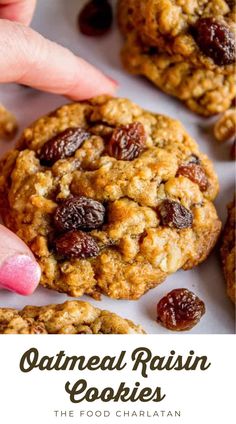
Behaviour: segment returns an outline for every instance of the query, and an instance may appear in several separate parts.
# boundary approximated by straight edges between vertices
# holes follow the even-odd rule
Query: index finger
[[[76,56],[69,50],[53,42],[46,39],[30,28],[20,24],[0,19],[0,57],[5,59],[0,61],[0,83],[16,82],[46,91],[64,95],[76,100],[89,98],[103,94],[108,94],[113,95],[117,87],[117,84],[91,65],[81,58]]]
[[[0,18],[19,22],[28,25],[30,24],[35,8],[36,4],[36,0],[0,0]]]

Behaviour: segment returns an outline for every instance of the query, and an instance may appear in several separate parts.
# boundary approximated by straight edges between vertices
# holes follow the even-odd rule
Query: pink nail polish
[[[117,86],[119,85],[118,81],[115,80],[111,78],[109,78],[111,82]]]
[[[41,271],[39,266],[35,260],[31,257],[27,255],[19,254],[9,258],[5,260],[0,268],[0,287],[7,290],[23,295],[28,295],[32,294],[38,285],[40,279]]]
[[[108,79],[114,84],[117,86],[119,85],[118,81],[115,80],[106,74],[105,75],[107,78]]]

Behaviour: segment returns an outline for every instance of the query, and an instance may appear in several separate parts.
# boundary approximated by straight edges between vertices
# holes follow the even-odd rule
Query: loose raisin
[[[111,139],[109,140],[107,150],[109,155],[119,160],[123,160],[125,161],[132,160],[138,157],[145,147],[146,139],[145,131],[143,125],[138,122],[137,122],[114,129]]]
[[[40,161],[42,165],[50,166],[60,159],[63,159],[72,156],[74,153],[81,145],[86,139],[90,137],[90,133],[89,133],[82,128],[78,127],[74,128],[69,128],[58,134],[44,144],[41,150]]]
[[[208,184],[208,179],[204,170],[201,165],[196,164],[192,163],[190,163],[186,165],[181,165],[178,170],[176,175],[179,176],[184,176],[190,179],[190,180],[198,185],[201,191],[206,191],[208,187],[209,183]]]
[[[60,236],[54,241],[56,253],[62,257],[70,259],[81,258],[83,259],[97,256],[99,253],[99,248],[94,238],[88,234],[81,231],[72,230]]]
[[[183,206],[178,202],[166,199],[160,205],[158,209],[160,215],[161,223],[162,225],[172,227],[179,229],[182,229],[187,228],[192,226],[193,220],[193,216],[190,210],[189,210]]]
[[[170,330],[177,331],[182,331],[189,330],[195,326],[199,321],[205,312],[205,306],[203,301],[198,298],[195,294],[188,290],[183,288],[178,289],[174,289],[159,301],[157,305],[157,321],[166,328]]]
[[[195,40],[199,47],[205,55],[210,57],[217,65],[222,66],[231,64],[235,62],[235,51],[236,47],[235,38],[233,33],[230,28],[227,24],[218,21],[212,18],[200,18],[192,29],[192,33]]]
[[[72,197],[67,199],[61,204],[57,208],[54,217],[54,223],[56,227],[59,231],[67,231],[75,229],[91,230],[99,227],[103,224],[105,215],[105,209],[103,205],[99,202],[87,197],[81,196],[79,197]]]
[[[103,35],[111,28],[113,16],[112,13],[112,9],[109,3],[105,0],[94,0],[88,2],[81,11],[79,15],[79,19],[78,21],[80,30],[82,34],[89,36],[99,36]]]

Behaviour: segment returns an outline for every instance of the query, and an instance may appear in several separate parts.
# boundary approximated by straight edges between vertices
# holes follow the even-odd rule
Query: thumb
[[[39,282],[41,274],[40,268],[29,248],[14,234],[5,227],[0,224],[0,288],[6,289],[22,295],[31,295],[36,288]]]
[[[115,82],[111,80],[91,65],[79,57],[75,56],[71,51],[53,42],[46,39],[32,29],[18,23],[0,19],[0,57],[5,59],[0,61],[0,83],[12,82],[16,82],[34,87],[38,89],[68,96],[73,99],[80,100],[103,94],[108,94],[113,95],[117,86]]]

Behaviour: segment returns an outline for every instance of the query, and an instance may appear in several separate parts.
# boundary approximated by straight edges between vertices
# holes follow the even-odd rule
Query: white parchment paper
[[[122,68],[119,56],[119,52],[122,41],[115,23],[110,34],[100,38],[89,38],[80,34],[77,27],[77,18],[80,7],[86,2],[82,0],[39,0],[32,26],[43,35],[69,48],[101,69],[107,74],[118,81],[120,85],[118,95],[128,97],[139,104],[144,108],[165,114],[178,119],[183,122],[188,131],[198,142],[201,148],[214,162],[216,170],[219,176],[221,190],[216,202],[217,211],[224,222],[226,217],[226,204],[232,199],[234,184],[234,163],[229,160],[229,149],[224,145],[217,144],[208,130],[213,119],[207,119],[196,116],[185,108],[181,103],[157,90],[146,80],[128,75]],[[173,288],[186,287],[193,291],[206,303],[206,313],[197,326],[188,333],[234,333],[234,309],[225,292],[225,284],[219,263],[218,250],[216,249],[205,263],[190,271],[180,271],[171,276],[162,284],[149,292],[137,301],[126,301],[112,300],[104,296],[101,301],[97,302],[85,296],[84,299],[103,309],[108,309],[143,325],[148,333],[156,333],[173,334],[156,323],[156,304],[161,297]],[[18,118],[20,125],[20,131],[34,120],[66,102],[64,98],[21,87],[17,85],[0,85],[0,101],[8,107]],[[27,304],[36,305],[45,305],[52,302],[61,303],[66,300],[68,296],[40,288],[31,296],[26,298],[4,291],[0,291],[0,307],[12,307],[21,308]],[[0,154],[6,151],[15,143],[0,143]]]

